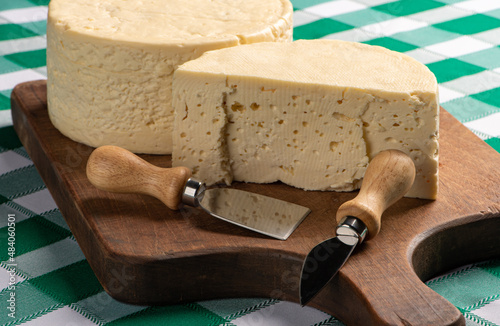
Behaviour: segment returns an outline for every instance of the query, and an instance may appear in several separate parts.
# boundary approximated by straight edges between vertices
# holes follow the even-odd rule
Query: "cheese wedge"
[[[285,44],[261,43],[207,52],[198,59],[185,63],[175,71],[173,87],[173,105],[175,109],[174,145],[172,157],[174,166],[186,166],[192,169],[194,176],[210,184],[222,182],[229,184],[234,180],[261,183],[280,181],[307,190],[325,190],[350,191],[358,188],[370,159],[384,149],[398,149],[408,154],[415,162],[417,173],[416,181],[407,196],[432,199],[436,198],[438,187],[438,133],[439,113],[437,80],[427,67],[408,56],[379,47],[350,42],[327,40],[305,40]]]
[[[97,0],[74,1],[70,0],[50,0],[47,28],[48,109],[50,118],[55,127],[71,139],[92,146],[110,144],[120,146],[135,152],[160,154],[171,153],[172,147],[173,110],[171,104],[171,87],[173,70],[180,64],[198,57],[206,51],[257,42],[287,42],[292,40],[292,19],[293,9],[289,0],[223,0],[217,1],[195,0],[153,0],[149,1]]]

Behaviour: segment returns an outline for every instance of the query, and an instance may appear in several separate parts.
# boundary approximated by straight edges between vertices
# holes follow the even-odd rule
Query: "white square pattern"
[[[309,13],[314,14],[318,16],[326,18],[351,12],[361,10],[367,7],[356,2],[351,1],[347,0],[339,0],[327,2],[310,7],[304,10]]]
[[[448,41],[440,43],[435,44],[425,47],[426,50],[449,57],[456,57],[487,49],[493,47],[493,45],[473,38],[468,36],[462,36],[455,39]]]

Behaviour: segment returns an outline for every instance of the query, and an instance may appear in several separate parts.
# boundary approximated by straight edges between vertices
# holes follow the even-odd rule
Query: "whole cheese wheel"
[[[288,0],[223,0],[217,1],[195,0],[186,1],[182,0],[88,0],[84,1],[62,0],[52,0],[49,5],[47,28],[47,63],[48,77],[47,88],[49,116],[55,127],[71,139],[95,147],[106,144],[116,145],[138,153],[166,154],[172,152],[172,138],[173,110],[171,104],[172,74],[177,66],[187,61],[198,57],[206,51],[257,42],[287,42],[292,40],[292,18],[293,8]]]
[[[261,43],[207,52],[199,58],[183,64],[174,74],[173,103],[175,109],[174,148],[172,156],[174,166],[186,166],[192,169],[194,176],[210,184],[237,181],[264,183],[279,181],[308,190],[326,190],[349,191],[358,189],[369,161],[378,153],[386,149],[398,149],[408,154],[415,162],[417,173],[416,181],[407,196],[436,199],[438,187],[438,127],[439,123],[438,86],[435,76],[426,66],[408,56],[380,47],[351,42],[328,40],[304,40],[291,43]]]

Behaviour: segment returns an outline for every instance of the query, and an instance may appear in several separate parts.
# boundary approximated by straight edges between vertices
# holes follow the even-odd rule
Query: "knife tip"
[[[302,307],[306,306],[316,295],[318,293],[313,293],[310,291],[306,293],[305,292],[307,291],[302,291],[302,287],[300,293],[299,298],[299,302]]]
[[[315,295],[311,297],[310,297],[303,299],[305,298],[300,298],[300,305],[303,307],[307,306],[315,296]]]

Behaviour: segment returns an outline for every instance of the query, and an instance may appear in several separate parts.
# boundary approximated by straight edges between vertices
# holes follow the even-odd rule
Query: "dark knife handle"
[[[415,167],[411,158],[404,153],[398,150],[385,150],[376,155],[369,164],[364,176],[361,188],[357,196],[353,199],[341,205],[338,210],[336,217],[339,224],[345,216],[351,216],[359,219],[368,227],[367,241],[377,235],[381,226],[381,216],[386,209],[406,194],[413,184],[415,177]]]
[[[178,209],[185,184],[191,175],[191,171],[187,167],[161,168],[151,164],[129,151],[125,149],[115,146],[103,146],[94,150],[90,156],[87,165],[86,171],[88,179],[96,188],[110,192],[123,193],[138,193],[152,196],[160,200],[170,209]]]

